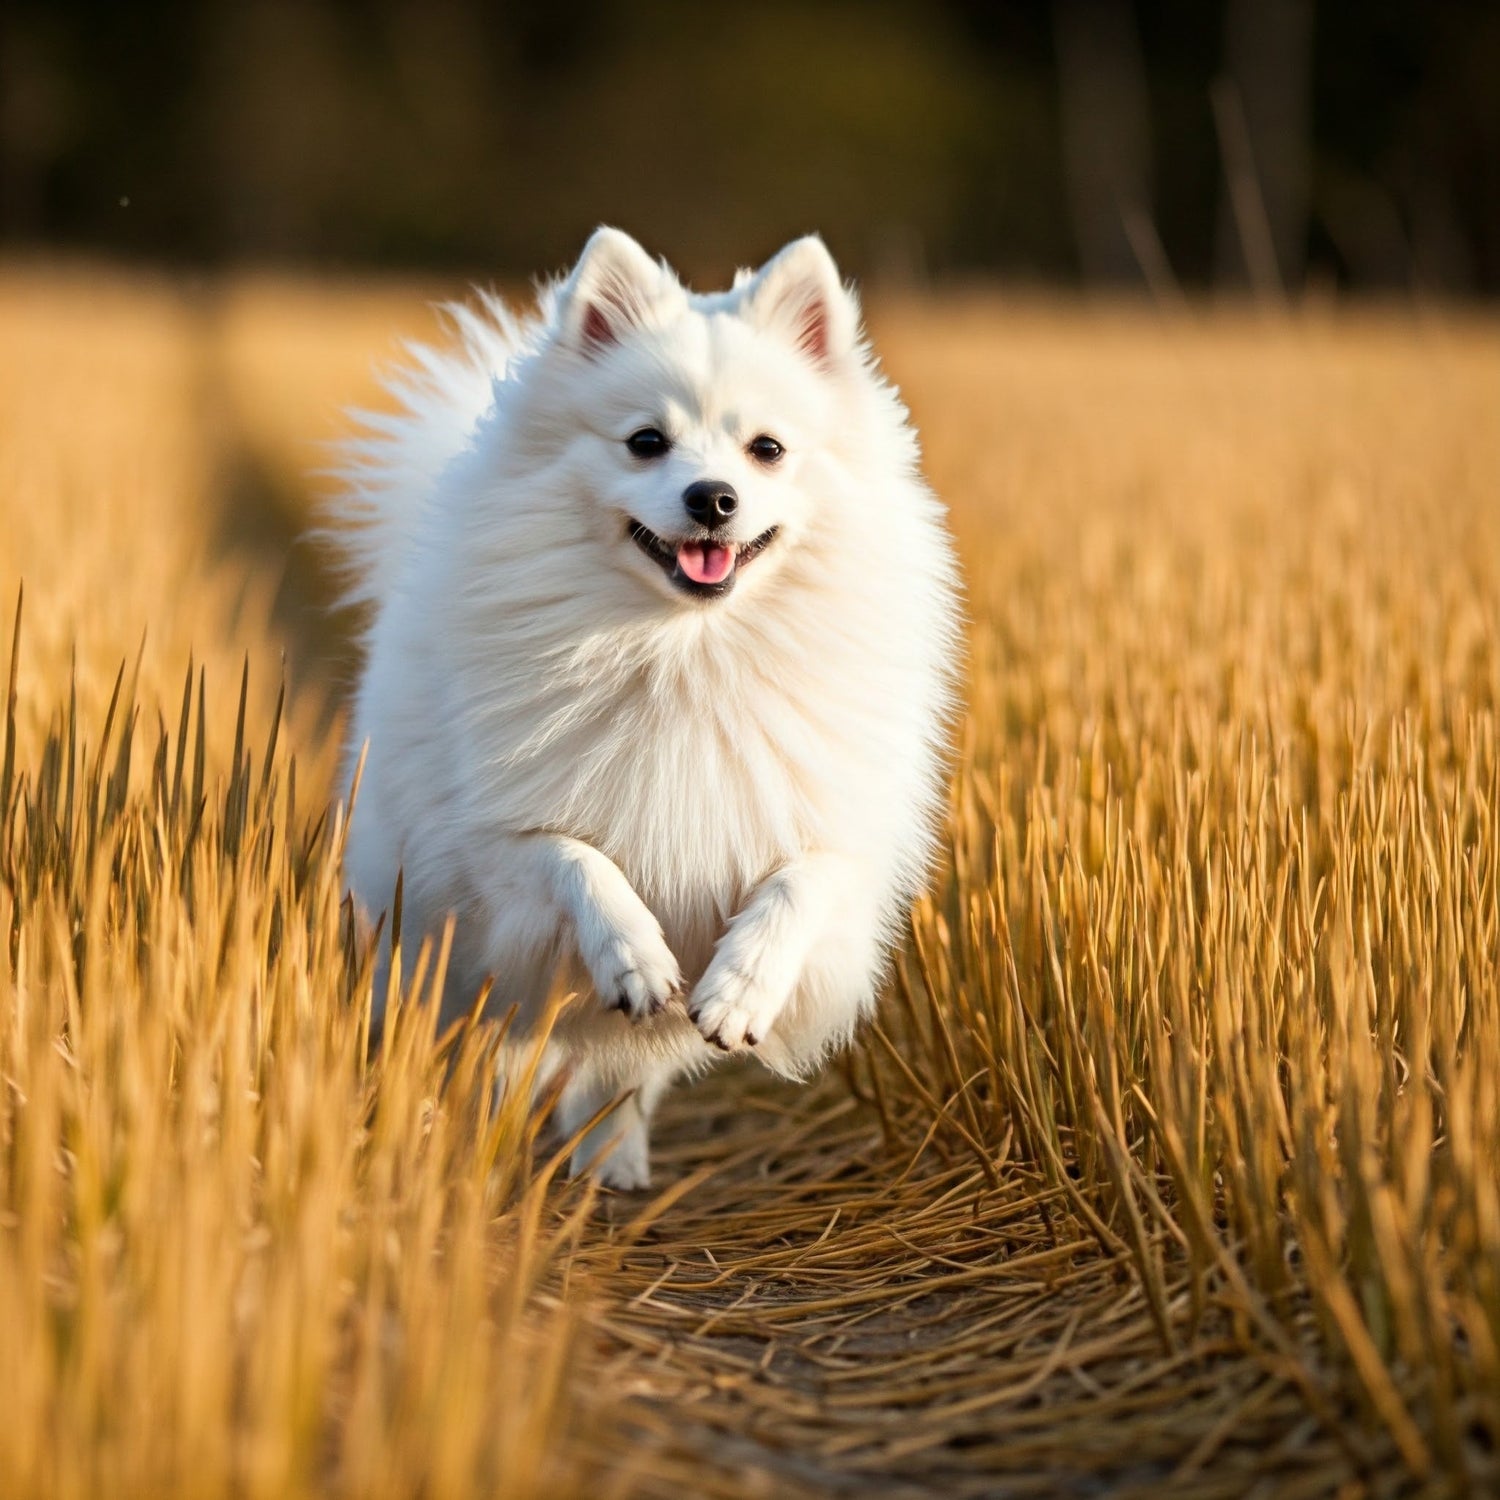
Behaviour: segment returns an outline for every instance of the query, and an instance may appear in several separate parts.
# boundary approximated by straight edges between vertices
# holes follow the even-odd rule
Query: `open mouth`
[[[684,593],[703,598],[723,597],[732,589],[739,573],[775,539],[780,528],[772,527],[748,543],[731,542],[708,537],[669,541],[633,519],[628,526],[629,535],[645,554],[663,570],[672,584]]]

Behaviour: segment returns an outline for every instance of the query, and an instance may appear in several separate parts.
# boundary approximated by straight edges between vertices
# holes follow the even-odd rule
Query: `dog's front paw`
[[[756,1047],[766,1035],[785,1004],[786,996],[771,990],[749,974],[717,960],[709,967],[689,1001],[688,1012],[705,1041],[727,1052]]]
[[[619,1010],[636,1022],[657,1014],[682,991],[682,979],[679,966],[654,918],[643,905],[637,921],[604,937],[589,956],[591,976],[603,1006]]]

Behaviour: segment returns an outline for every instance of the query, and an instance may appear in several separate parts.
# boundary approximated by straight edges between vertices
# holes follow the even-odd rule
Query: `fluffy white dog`
[[[857,305],[819,238],[798,239],[727,292],[695,296],[625,233],[601,228],[566,281],[543,292],[536,318],[519,322],[497,303],[452,312],[460,335],[452,351],[413,350],[414,365],[390,381],[400,413],[370,418],[350,457],[345,535],[359,599],[371,608],[366,660],[352,715],[351,754],[368,753],[347,849],[347,879],[368,912],[387,906],[402,870],[407,935],[458,919],[446,1004],[457,1014],[493,975],[493,1006],[535,1023],[557,984],[577,990],[551,1031],[550,1066],[564,1070],[558,1123],[571,1134],[620,1093],[626,1101],[584,1138],[574,1161],[621,1189],[647,1185],[649,1118],[666,1085],[718,1054],[751,1051],[779,1073],[805,1074],[868,1013],[909,904],[927,877],[941,805],[958,644],[959,582],[942,506],[919,477],[916,435],[862,339]]]

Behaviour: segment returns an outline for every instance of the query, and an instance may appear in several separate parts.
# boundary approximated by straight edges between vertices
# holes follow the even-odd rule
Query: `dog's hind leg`
[[[651,1119],[657,1104],[670,1082],[674,1070],[661,1067],[651,1070],[631,1090],[600,1078],[587,1063],[581,1063],[562,1089],[553,1120],[564,1139],[572,1137],[620,1094],[626,1095],[610,1113],[585,1133],[573,1151],[569,1169],[574,1176],[593,1171],[603,1185],[622,1191],[642,1190],[650,1186],[649,1136]]]

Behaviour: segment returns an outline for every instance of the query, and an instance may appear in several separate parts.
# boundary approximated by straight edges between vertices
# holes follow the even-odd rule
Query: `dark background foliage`
[[[739,7],[666,0],[380,0],[12,0],[0,10],[0,242],[11,249],[59,246],[194,265],[261,261],[523,273],[566,263],[595,222],[619,222],[688,271],[712,277],[808,228],[821,228],[849,270],[893,280],[976,274],[1061,283],[1278,288],[1317,284],[1462,293],[1500,289],[1500,5],[1412,0],[994,0],[775,0]]]

